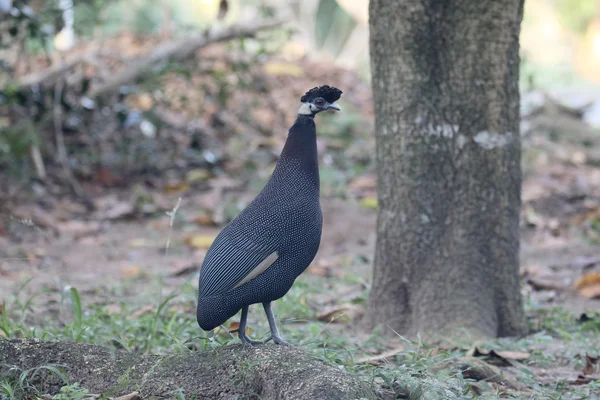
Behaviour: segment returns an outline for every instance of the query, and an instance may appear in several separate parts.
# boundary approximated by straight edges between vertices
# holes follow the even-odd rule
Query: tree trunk
[[[379,207],[374,277],[369,303],[368,322],[371,326],[382,324],[410,337],[418,332],[432,336],[467,334],[477,337],[511,336],[523,333],[525,328],[519,280],[519,219],[521,182],[519,116],[519,34],[524,0],[370,0],[371,59],[376,120]]]

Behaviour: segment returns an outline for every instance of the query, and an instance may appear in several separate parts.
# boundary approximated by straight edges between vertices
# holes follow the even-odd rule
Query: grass
[[[211,336],[200,330],[194,319],[196,296],[195,281],[185,281],[166,295],[162,295],[165,283],[160,279],[151,279],[145,283],[149,290],[135,297],[132,288],[139,284],[133,279],[110,288],[101,288],[107,292],[99,297],[100,289],[87,298],[71,287],[59,292],[44,292],[37,296],[27,294],[27,281],[4,303],[0,323],[0,335],[9,338],[33,338],[93,343],[120,350],[139,353],[165,353],[201,351],[238,342],[237,338],[223,330]],[[341,324],[316,321],[320,305],[314,300],[328,291],[337,292],[326,280],[303,276],[286,296],[274,305],[281,329],[287,340],[323,359],[380,386],[394,391],[399,398],[454,398],[469,399],[510,397],[503,388],[486,382],[478,383],[464,379],[452,360],[463,356],[473,343],[434,344],[422,341],[412,342],[400,337],[392,343],[383,339],[377,330],[369,336],[355,336]],[[528,303],[527,310],[531,326],[537,332],[520,339],[499,339],[476,344],[479,348],[499,351],[504,350],[530,352],[531,357],[515,368],[519,380],[536,392],[535,396],[518,398],[552,399],[593,398],[600,388],[600,382],[575,387],[567,382],[583,368],[585,353],[600,354],[600,319],[597,315],[584,322],[558,308],[546,309]],[[0,400],[16,399],[25,390],[31,389],[27,382],[36,371],[19,371],[13,366],[2,366],[0,380]],[[356,363],[360,357],[381,352],[401,344],[405,346],[389,363],[377,366]],[[250,316],[253,337],[265,337],[268,333],[268,325],[260,307],[252,306]],[[554,383],[540,381],[536,373],[543,369],[559,370],[561,368],[573,371],[573,376],[557,376]],[[85,390],[65,380],[65,392],[56,394],[54,399],[75,398]],[[55,308],[48,308],[47,300],[41,301],[41,296],[54,298]],[[56,374],[61,375],[60,366],[44,366]],[[339,284],[361,280],[354,277],[339,279]],[[366,294],[360,293],[356,296],[363,299]]]

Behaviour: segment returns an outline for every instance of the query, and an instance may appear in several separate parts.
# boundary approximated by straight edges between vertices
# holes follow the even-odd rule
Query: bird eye
[[[321,105],[325,104],[324,103],[324,100],[321,98],[319,98],[315,100],[315,104],[320,106]]]

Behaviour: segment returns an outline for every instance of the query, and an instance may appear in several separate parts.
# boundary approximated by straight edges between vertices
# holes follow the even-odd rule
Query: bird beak
[[[330,103],[327,107],[328,110],[332,110],[341,111],[341,110],[340,106],[337,103],[333,102],[335,103]]]

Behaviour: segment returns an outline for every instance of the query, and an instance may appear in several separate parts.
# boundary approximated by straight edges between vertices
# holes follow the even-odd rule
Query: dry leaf
[[[600,377],[589,377],[582,375],[578,375],[577,379],[569,382],[574,385],[586,384],[596,380],[600,379]]]
[[[132,94],[127,97],[127,104],[132,108],[138,109],[142,111],[148,111],[152,108],[153,104],[153,100],[151,95],[147,93],[139,93],[137,94]]]
[[[211,245],[215,239],[215,236],[207,235],[192,235],[194,236],[189,236],[184,239],[184,242],[189,246],[195,249],[208,249]]]
[[[304,71],[297,65],[292,63],[280,62],[272,61],[274,62],[267,62],[263,68],[265,73],[271,75],[285,75],[295,77],[301,77],[304,75]]]
[[[121,312],[121,306],[117,304],[112,304],[108,305],[106,310],[107,314],[117,314]]]
[[[582,276],[577,282],[575,286],[579,294],[585,297],[590,298],[600,298],[600,272],[591,272]]]
[[[521,391],[528,391],[528,388],[517,380],[509,371],[502,370],[495,366],[491,365],[480,359],[472,358],[461,358],[451,361],[457,365],[461,370],[464,379],[472,379],[478,381],[484,380],[488,382],[494,382],[506,387]]]
[[[538,291],[549,290],[555,290],[560,291],[565,289],[565,285],[564,285],[556,278],[549,276],[539,276],[535,277],[528,277],[525,282],[530,285],[533,289]]]
[[[143,273],[143,272],[139,266],[135,265],[134,266],[130,266],[122,267],[121,270],[122,274],[126,277],[131,278],[140,277]]]
[[[94,180],[107,187],[115,186],[120,180],[111,170],[102,166],[95,170],[94,175]]]
[[[101,219],[113,220],[130,217],[135,213],[135,209],[134,205],[130,202],[120,201],[116,197],[112,196],[106,196],[106,197],[99,199],[95,202],[96,204],[96,208],[99,210],[96,215],[96,218]]]
[[[531,356],[531,354],[525,352],[511,351],[497,351],[491,350],[490,355],[496,354],[498,356],[506,359],[510,359],[519,361],[529,359]]]
[[[154,248],[163,246],[163,244],[162,243],[158,243],[155,241],[143,238],[135,238],[137,239],[132,239],[127,245],[131,248]]]
[[[214,225],[214,223],[213,219],[210,215],[206,214],[202,214],[196,217],[191,221],[199,225],[209,226]]]
[[[588,354],[586,354],[586,363],[582,371],[583,375],[592,375],[599,374],[600,372],[600,362],[599,364],[600,357],[593,357]]]
[[[330,322],[345,323],[350,322],[351,318],[348,311],[352,310],[353,306],[352,304],[344,304],[342,305],[336,305],[335,307],[327,309],[323,312],[317,315],[317,320],[325,322]]]
[[[393,358],[402,351],[406,350],[406,346],[400,346],[385,352],[378,355],[363,357],[355,361],[356,364],[363,364],[378,365],[384,363]]]
[[[231,331],[237,331],[235,330],[239,329],[239,322],[234,322],[236,321],[229,323],[228,329],[231,333]]]
[[[364,191],[372,191],[376,190],[376,176],[373,174],[367,174],[359,177],[353,180],[349,183],[348,188],[351,191],[355,191],[359,192]]]
[[[143,315],[156,312],[154,306],[150,305],[146,305],[141,308],[137,310],[130,314],[131,319],[132,318],[138,318]]]
[[[487,362],[494,365],[505,365],[507,366],[515,364],[511,361],[520,361],[524,360],[529,359],[531,355],[529,353],[513,351],[500,351],[479,349],[478,347],[474,347],[466,353],[466,357],[485,357]]]
[[[200,270],[201,266],[198,264],[194,264],[196,263],[182,267],[170,274],[170,276],[177,277],[183,276],[190,275]]]
[[[339,261],[339,257],[331,257],[329,258],[320,258],[315,262],[309,265],[306,271],[311,274],[328,278],[340,276],[339,268],[335,268],[341,264]]]
[[[115,398],[113,399],[116,400],[142,400],[142,398],[139,394],[139,392],[133,392],[129,394]]]
[[[190,185],[188,183],[184,182],[178,182],[176,183],[169,183],[164,186],[163,190],[167,193],[178,193],[187,191],[190,189]]]
[[[187,183],[192,184],[201,181],[205,181],[212,176],[211,175],[211,174],[208,170],[204,169],[193,169],[189,171],[188,171],[185,179]]]
[[[368,196],[360,200],[359,204],[361,207],[375,209],[377,208],[378,204],[377,198],[372,196]]]

